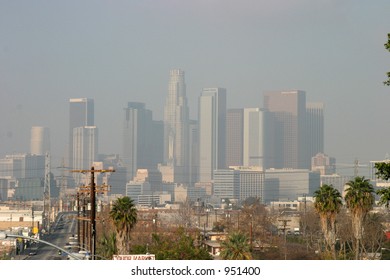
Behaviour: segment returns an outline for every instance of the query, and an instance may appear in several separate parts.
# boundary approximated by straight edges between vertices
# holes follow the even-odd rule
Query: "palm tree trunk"
[[[334,243],[332,246],[332,256],[335,261],[337,259],[336,248]]]
[[[120,233],[118,233],[117,236],[117,246],[118,254],[120,255],[124,255],[128,253],[127,251],[125,239],[124,235]]]
[[[360,245],[359,247],[360,243],[360,240],[358,239],[356,239],[356,249],[355,256],[355,260],[359,260],[360,256]]]

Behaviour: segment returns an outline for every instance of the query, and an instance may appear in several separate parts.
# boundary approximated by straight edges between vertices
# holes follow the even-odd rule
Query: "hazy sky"
[[[198,0],[172,0],[80,1],[0,0],[0,156],[14,152],[29,152],[31,126],[46,126],[50,128],[52,148],[52,166],[57,166],[66,155],[67,146],[69,98],[86,97],[95,99],[95,122],[99,129],[99,153],[121,153],[123,109],[129,101],[144,102],[154,113],[154,119],[162,120],[163,107],[168,89],[169,70],[175,68],[184,69],[191,117],[197,119],[198,98],[203,87],[223,87],[227,89],[228,108],[262,107],[264,91],[298,89],[306,91],[308,102],[325,102],[325,152],[341,163],[352,163],[356,157],[362,162],[383,159],[390,150],[390,131],[388,127],[390,116],[390,88],[382,85],[390,68],[390,54],[384,47],[390,28],[390,0],[384,0]]]

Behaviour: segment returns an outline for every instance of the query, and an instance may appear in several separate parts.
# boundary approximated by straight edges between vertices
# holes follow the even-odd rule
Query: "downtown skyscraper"
[[[73,138],[74,128],[81,127],[90,126],[94,126],[94,100],[89,98],[71,98],[69,101],[69,139],[68,146],[69,144],[68,151],[69,151],[68,156],[68,167],[74,170],[73,161],[74,163],[73,156],[74,153],[73,148]]]
[[[324,107],[323,103],[306,103],[306,95],[305,91],[297,90],[290,90],[292,91],[269,92],[264,95],[264,107],[269,115],[266,128],[267,154],[269,150],[267,158],[270,167],[277,168],[311,169],[311,159],[318,153],[324,153]]]
[[[244,109],[240,108],[236,108],[232,109],[227,109],[226,118],[226,167],[233,166],[243,166],[243,138],[244,116]]]
[[[217,169],[224,169],[226,166],[225,154],[226,156],[226,103],[227,99],[226,94],[226,89],[222,88],[204,88],[199,99],[199,182],[210,182],[213,178],[213,172]]]
[[[173,169],[174,181],[178,183],[186,183],[190,182],[189,175],[189,111],[186,94],[185,74],[183,70],[179,69],[172,69],[170,73],[168,89],[168,95],[166,99],[164,110],[164,163]]]
[[[92,165],[92,161],[96,160],[97,150],[97,139],[97,130],[94,124],[94,100],[89,98],[71,98],[69,101],[69,134],[67,167],[74,170],[85,169],[90,169]],[[72,177],[73,177],[74,182],[69,181],[67,186],[77,186],[83,183],[82,180],[81,174],[74,173]]]
[[[307,144],[305,144],[306,150],[308,154],[306,158],[310,161],[309,163],[306,163],[306,165],[311,165],[311,159],[320,153],[324,153],[324,109],[324,104],[320,102],[316,103],[306,103],[306,130],[307,136],[305,137]]]
[[[123,163],[127,170],[127,180],[132,180],[137,173],[137,169],[156,169],[158,164],[163,160],[162,150],[163,136],[163,127],[162,122],[157,121],[153,121],[152,111],[145,108],[145,104],[137,102],[128,102],[128,106],[124,110],[123,142]]]
[[[260,108],[244,108],[244,114],[243,137],[243,165],[247,167],[254,166],[260,167],[264,169],[266,168],[266,160],[265,127],[265,112]]]
[[[270,113],[271,129],[268,134],[270,146],[269,149],[270,153],[268,159],[271,167],[276,168],[311,168],[307,165],[311,162],[307,160],[307,154],[305,150],[306,124],[306,92],[298,90],[285,91],[269,92],[264,94],[264,108]]]

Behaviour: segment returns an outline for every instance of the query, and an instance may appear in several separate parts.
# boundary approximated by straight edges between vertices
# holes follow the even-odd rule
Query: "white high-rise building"
[[[222,88],[204,88],[199,99],[199,182],[210,182],[213,178],[213,171],[217,169],[224,169],[226,166],[225,156],[226,152],[226,89]]]
[[[221,199],[225,198],[234,199],[241,203],[243,203],[246,199],[250,198],[254,198],[259,199],[263,204],[264,200],[264,183],[265,179],[264,172],[261,168],[257,167],[234,166],[230,166],[229,169],[217,170],[214,171],[214,180],[213,195]]]
[[[98,149],[98,130],[96,126],[86,126],[82,127],[77,127],[73,129],[73,168],[77,170],[89,170],[97,159]],[[84,178],[90,180],[84,174],[78,173],[73,173],[76,185],[77,187],[81,184],[86,184],[87,182]]]
[[[74,161],[73,158],[74,151],[73,150],[73,138],[74,138],[73,134],[74,128],[88,126],[94,126],[94,100],[89,98],[70,98],[69,101],[69,141],[68,145],[69,150],[68,167],[69,167],[74,169],[78,167],[73,166]]]
[[[44,155],[48,152],[50,152],[50,141],[49,128],[45,127],[37,126],[35,126],[31,128],[30,153],[33,155]]]
[[[189,111],[187,103],[185,78],[184,71],[180,69],[174,69],[170,71],[170,76],[168,90],[168,94],[165,105],[164,112],[164,160],[167,165],[173,168],[174,176],[174,181],[178,183],[187,183],[190,181],[188,177],[189,159]]]
[[[221,199],[231,199],[238,200],[240,195],[240,171],[233,169],[218,169],[213,171],[214,184],[213,189],[213,195]]]
[[[251,166],[264,167],[265,153],[264,114],[265,114],[263,110],[259,108],[244,108],[244,117],[243,140],[243,165],[248,167]]]
[[[236,167],[240,173],[240,196],[239,198],[242,203],[249,198],[254,198],[259,199],[261,203],[264,203],[264,182],[265,178],[263,169],[259,167]]]

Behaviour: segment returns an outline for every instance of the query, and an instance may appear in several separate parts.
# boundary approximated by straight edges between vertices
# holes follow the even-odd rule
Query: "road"
[[[55,245],[59,247],[64,248],[69,241],[69,237],[77,233],[77,221],[75,213],[71,212],[67,212],[65,213],[60,213],[57,218],[51,229],[50,234],[46,234],[41,237],[42,239]],[[25,251],[26,257],[25,259],[34,260],[67,260],[67,255],[62,252],[59,255],[59,250],[43,243],[39,243],[33,245]],[[36,253],[33,255],[29,254],[32,252]]]

